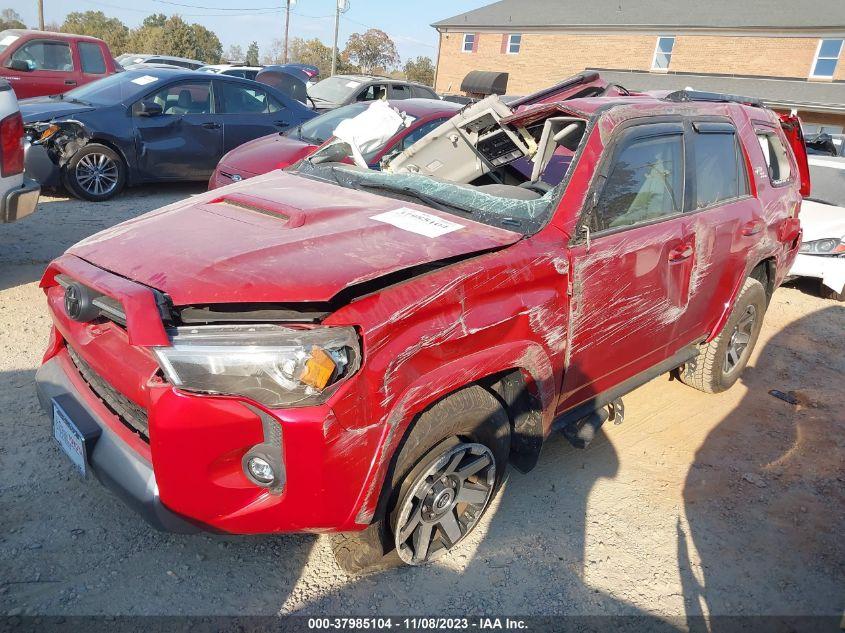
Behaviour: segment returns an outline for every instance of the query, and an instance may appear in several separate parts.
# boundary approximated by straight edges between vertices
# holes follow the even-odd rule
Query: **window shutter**
[[[475,32],[474,36],[472,50],[473,53],[477,52],[480,34]]]
[[[500,51],[501,54],[504,54],[508,52],[509,38],[509,34],[505,33],[502,35]]]

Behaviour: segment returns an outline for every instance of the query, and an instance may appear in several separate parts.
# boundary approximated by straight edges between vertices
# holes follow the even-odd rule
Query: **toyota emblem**
[[[75,284],[71,284],[66,287],[64,297],[65,310],[71,319],[78,320],[81,315],[82,309],[82,301],[81,292],[79,286]]]

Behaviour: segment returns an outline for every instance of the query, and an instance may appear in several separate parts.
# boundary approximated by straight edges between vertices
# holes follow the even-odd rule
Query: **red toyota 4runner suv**
[[[41,281],[55,327],[36,383],[61,448],[83,474],[91,472],[161,529],[234,533],[331,532],[339,564],[349,571],[397,561],[418,565],[451,548],[474,528],[503,481],[507,464],[530,471],[545,439],[557,428],[583,445],[604,418],[621,415],[620,396],[667,371],[696,389],[718,393],[735,383],[755,344],[769,299],[789,269],[801,241],[798,211],[809,184],[797,118],[779,116],[747,98],[683,92],[577,99],[531,106],[501,117],[495,97],[472,105],[376,171],[330,159],[340,153],[318,153],[289,168],[205,193],[123,223],[81,242],[50,264]],[[559,183],[543,181],[545,165],[562,144],[575,153]],[[529,180],[509,164],[526,156],[535,165]]]
[[[114,60],[106,43],[99,39],[88,36],[29,30],[11,29],[0,31],[0,76],[9,81],[19,99],[48,95],[60,94],[82,85],[122,70]]]

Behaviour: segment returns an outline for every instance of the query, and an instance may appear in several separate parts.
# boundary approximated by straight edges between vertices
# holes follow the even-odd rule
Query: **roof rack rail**
[[[669,94],[664,97],[664,101],[681,102],[703,101],[709,102],[738,103],[762,108],[766,107],[762,100],[757,98],[728,94],[689,90],[679,90]]]

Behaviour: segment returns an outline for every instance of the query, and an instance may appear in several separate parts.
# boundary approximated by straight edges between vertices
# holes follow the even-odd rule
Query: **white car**
[[[40,193],[40,185],[35,181],[24,176],[24,129],[22,119],[15,94],[7,80],[0,79],[0,223],[13,222],[33,213],[36,208]]]
[[[215,65],[206,65],[196,69],[201,72],[208,72],[233,76],[254,80],[263,67],[258,66],[249,66],[233,64],[219,64]]]
[[[806,277],[819,279],[827,296],[840,301],[845,300],[845,157],[836,157],[809,156],[812,188],[811,196],[803,202],[800,215],[801,224],[804,232],[801,248],[790,273],[790,277]]]

